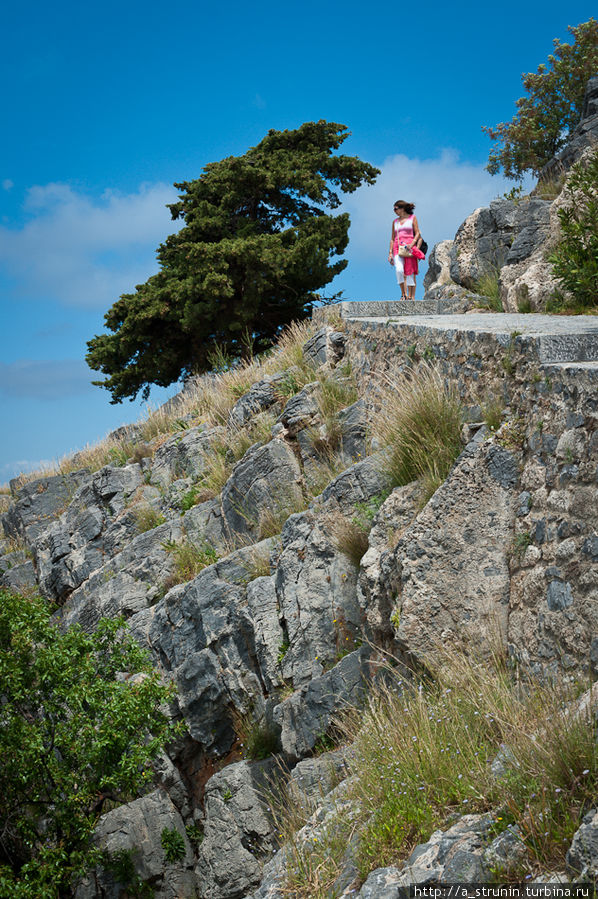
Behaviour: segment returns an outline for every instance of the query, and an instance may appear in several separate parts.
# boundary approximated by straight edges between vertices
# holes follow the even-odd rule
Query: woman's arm
[[[389,252],[389,262],[392,262],[393,256],[394,236],[394,219],[393,222],[391,226],[391,234]]]
[[[413,216],[413,228],[414,236],[410,246],[411,247],[415,246],[418,240],[422,238],[419,229],[419,227],[416,216]]]

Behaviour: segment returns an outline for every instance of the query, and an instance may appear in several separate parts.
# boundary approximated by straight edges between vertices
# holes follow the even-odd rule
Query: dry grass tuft
[[[426,363],[421,363],[419,367],[400,377],[388,378],[384,386],[380,412],[375,421],[375,431],[380,442],[388,448],[386,466],[394,486],[404,485],[417,480],[421,480],[424,502],[428,499],[446,478],[461,449],[462,406],[456,387],[445,382],[437,370]]]

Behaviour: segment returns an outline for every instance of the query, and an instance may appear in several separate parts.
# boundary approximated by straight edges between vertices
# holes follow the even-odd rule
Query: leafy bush
[[[161,833],[161,844],[164,851],[165,860],[169,863],[174,863],[184,858],[185,854],[185,842],[181,833],[175,828],[172,829],[164,828]]]
[[[0,677],[3,701],[0,707],[0,895],[30,899],[71,895],[73,884],[103,858],[90,841],[95,825],[106,804],[130,801],[150,776],[149,764],[175,731],[159,708],[172,692],[162,684],[138,645],[121,631],[125,623],[120,619],[101,621],[95,634],[89,635],[74,627],[63,633],[50,621],[50,609],[44,600],[0,590]]]
[[[586,164],[581,161],[572,167],[567,186],[571,194],[571,200],[568,205],[558,210],[563,237],[555,249],[548,257],[553,266],[554,273],[564,289],[570,293],[578,312],[598,307],[598,150],[594,150]]]

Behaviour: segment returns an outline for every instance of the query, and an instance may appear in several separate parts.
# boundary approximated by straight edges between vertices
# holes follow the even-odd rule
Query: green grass
[[[164,515],[149,506],[142,504],[137,507],[134,511],[135,518],[139,533],[144,533],[157,527],[165,523],[166,519]]]
[[[486,668],[457,655],[445,656],[443,668],[423,682],[395,679],[373,690],[366,707],[345,715],[338,725],[351,746],[349,795],[358,810],[358,820],[344,821],[338,816],[334,828],[319,835],[316,846],[301,840],[289,825],[301,823],[300,809],[290,803],[276,821],[289,844],[291,863],[288,886],[294,888],[297,899],[326,895],[350,837],[359,831],[358,866],[363,879],[374,868],[402,864],[416,844],[428,841],[434,829],[450,827],[456,816],[480,811],[493,813],[495,834],[512,824],[519,829],[526,855],[516,870],[499,872],[504,881],[564,868],[567,847],[585,812],[594,806],[598,779],[597,725],[591,713],[576,713],[574,704],[577,691],[550,683],[520,682],[501,662]],[[504,772],[494,776],[490,764],[501,751]]]
[[[379,440],[388,448],[387,460],[384,464],[394,486],[405,485],[419,479],[422,486],[422,498],[425,502],[446,478],[461,449],[462,406],[456,387],[447,384],[437,370],[426,363],[422,363],[405,376],[388,380],[375,426]]]
[[[207,543],[199,546],[189,543],[178,543],[173,542],[165,544],[165,549],[173,556],[175,564],[173,572],[166,580],[165,587],[169,589],[177,584],[192,580],[202,570],[218,561],[219,556],[216,550]]]
[[[485,308],[497,312],[503,312],[504,310],[500,293],[500,270],[496,268],[491,268],[480,275],[474,286],[474,291],[482,298],[475,304],[480,308]]]

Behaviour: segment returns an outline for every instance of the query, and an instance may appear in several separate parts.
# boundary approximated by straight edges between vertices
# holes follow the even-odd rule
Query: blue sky
[[[343,291],[346,299],[393,298],[398,291],[386,259],[393,201],[400,197],[415,201],[422,230],[429,243],[452,237],[461,220],[510,186],[484,172],[490,144],[480,127],[511,119],[521,88],[520,75],[546,60],[554,37],[567,40],[567,26],[586,21],[596,12],[593,2],[523,2],[517,5],[357,3],[352,0],[290,4],[269,2],[206,4],[175,0],[169,3],[106,0],[101,4],[31,2],[5,7],[2,24],[3,136],[0,151],[0,419],[2,426],[0,481],[97,441],[111,429],[142,415],[142,403],[110,405],[108,392],[89,384],[94,375],[85,366],[86,341],[102,330],[104,313],[117,298],[156,271],[155,249],[173,228],[166,205],[176,197],[172,183],[198,177],[205,163],[244,152],[270,129],[292,128],[322,118],[346,124],[352,132],[342,151],[362,157],[383,170],[377,184],[348,197],[345,205],[352,217],[347,269],[329,289]],[[176,390],[153,390],[154,406]]]

